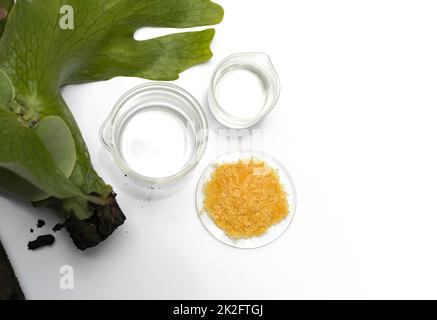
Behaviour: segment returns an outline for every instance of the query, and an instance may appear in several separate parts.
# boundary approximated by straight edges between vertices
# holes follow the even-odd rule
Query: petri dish
[[[253,249],[263,247],[273,242],[282,236],[288,229],[294,217],[296,206],[296,192],[293,180],[284,165],[270,155],[262,151],[250,149],[241,149],[228,152],[220,156],[211,163],[205,170],[201,176],[198,183],[196,193],[196,202],[197,212],[201,222],[208,232],[217,240],[229,246],[244,249]],[[203,190],[205,185],[211,178],[216,166],[226,163],[230,163],[238,161],[242,159],[251,159],[251,158],[263,160],[271,167],[277,171],[282,185],[286,193],[289,206],[289,211],[287,217],[277,224],[270,227],[264,235],[257,237],[238,239],[233,239],[227,236],[225,232],[216,225],[204,208],[205,195]]]
[[[165,83],[152,82],[136,87],[121,97],[100,130],[100,137],[105,147],[109,150],[120,169],[136,181],[148,185],[155,185],[172,183],[188,174],[197,164],[205,152],[208,138],[208,126],[205,114],[197,100],[180,87]]]
[[[220,63],[212,77],[208,97],[208,102],[211,112],[218,122],[227,127],[235,129],[243,129],[251,127],[263,120],[275,107],[280,95],[280,81],[273,65],[268,55],[264,53],[239,53],[230,56]]]

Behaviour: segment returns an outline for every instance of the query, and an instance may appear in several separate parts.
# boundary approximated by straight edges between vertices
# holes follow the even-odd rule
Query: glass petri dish
[[[265,246],[273,242],[282,236],[289,227],[294,217],[296,205],[296,193],[294,184],[292,179],[286,168],[276,159],[264,152],[251,149],[241,149],[226,153],[220,156],[207,167],[201,176],[198,183],[196,193],[196,205],[199,218],[206,229],[212,236],[223,243],[232,247],[244,249],[253,249]],[[224,231],[218,227],[210,217],[204,208],[205,195],[203,190],[206,183],[211,180],[211,176],[215,169],[216,165],[235,162],[242,159],[251,159],[251,158],[264,160],[268,165],[277,171],[281,182],[287,195],[289,206],[289,212],[286,218],[277,224],[270,227],[264,235],[257,237],[238,239],[233,239],[226,235]]]
[[[208,126],[205,114],[197,100],[180,87],[168,83],[152,82],[134,88],[121,97],[102,126],[100,132],[101,141],[110,152],[119,168],[136,182],[146,185],[159,185],[170,184],[187,175],[198,163],[205,151],[208,138]]]
[[[236,129],[243,129],[251,127],[263,120],[275,107],[280,95],[280,81],[272,63],[268,55],[264,53],[239,53],[230,56],[220,63],[212,77],[208,97],[208,102],[211,112],[218,122],[226,127]]]

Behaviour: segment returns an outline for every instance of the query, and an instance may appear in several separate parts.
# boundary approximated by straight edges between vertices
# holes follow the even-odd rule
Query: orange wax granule
[[[212,220],[230,237],[234,239],[256,237],[264,234],[269,227],[282,221],[289,214],[289,206],[286,193],[280,181],[278,173],[261,160],[249,159],[217,166],[210,180],[205,184],[204,189],[205,198],[204,203],[204,208]]]

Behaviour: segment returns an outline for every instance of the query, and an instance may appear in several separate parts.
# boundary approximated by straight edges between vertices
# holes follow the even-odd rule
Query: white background
[[[268,143],[257,146],[279,158],[288,168],[294,178],[298,194],[297,212],[291,228],[279,241],[263,249],[244,251],[230,248],[218,242],[205,231],[196,215],[194,196],[196,182],[205,166],[218,155],[213,138],[207,153],[182,190],[165,201],[152,201],[131,195],[125,181],[101,145],[98,135],[99,127],[120,95],[146,80],[119,78],[111,81],[65,88],[64,95],[82,130],[97,170],[119,193],[118,199],[128,218],[127,223],[99,247],[83,253],[76,250],[65,232],[59,233],[55,246],[36,252],[27,252],[26,243],[34,238],[29,232],[39,218],[45,218],[50,228],[57,222],[56,216],[48,210],[38,210],[9,198],[0,198],[0,233],[27,297],[35,299],[120,298],[170,299],[329,298],[437,298],[437,147],[437,3],[433,1],[374,0],[350,1],[220,0],[227,13],[213,43],[214,57],[210,62],[186,71],[176,83],[191,92],[204,106],[210,76],[220,60],[235,52],[262,51],[269,54],[281,78],[283,91],[277,108],[261,126],[273,134]],[[59,287],[59,267],[70,264],[75,269],[75,291],[62,291]],[[215,121],[209,116],[211,127],[217,128]],[[165,34],[173,30],[160,30],[157,34]],[[152,35],[149,30],[138,36]]]

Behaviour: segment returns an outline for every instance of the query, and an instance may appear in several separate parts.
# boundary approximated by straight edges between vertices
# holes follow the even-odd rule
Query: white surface
[[[212,238],[204,229],[196,215],[194,197],[195,185],[202,170],[221,151],[219,139],[214,135],[206,155],[181,192],[164,201],[151,201],[130,196],[124,180],[99,142],[98,128],[120,95],[145,80],[120,78],[107,82],[65,88],[65,96],[81,127],[97,170],[119,193],[118,199],[128,218],[126,224],[101,246],[84,253],[77,251],[65,233],[59,234],[55,247],[32,253],[27,251],[26,244],[32,237],[27,229],[34,227],[37,217],[44,217],[52,227],[56,220],[52,214],[9,199],[0,199],[1,234],[28,298],[342,298],[437,298],[437,256],[435,252],[437,217],[437,125],[437,18],[437,3],[433,1],[372,0],[362,1],[302,1],[220,0],[226,11],[225,21],[218,27],[213,47],[215,55],[211,62],[189,70],[176,82],[204,103],[210,76],[218,62],[230,54],[241,51],[264,51],[270,55],[281,79],[283,90],[278,106],[262,125],[269,137],[254,146],[272,154],[287,166],[295,181],[298,195],[297,211],[291,229],[278,241],[260,250],[248,251],[229,248]],[[59,290],[59,268],[66,264],[75,267],[75,291]],[[211,127],[217,128],[216,123],[210,118]]]

